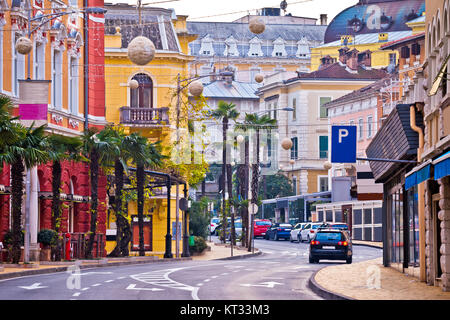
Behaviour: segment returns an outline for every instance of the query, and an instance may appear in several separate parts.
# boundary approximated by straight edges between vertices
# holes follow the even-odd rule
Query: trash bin
[[[194,246],[195,245],[194,236],[190,236],[189,239],[189,246]]]

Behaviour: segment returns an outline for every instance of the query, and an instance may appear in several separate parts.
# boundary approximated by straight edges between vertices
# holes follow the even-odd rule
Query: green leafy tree
[[[274,175],[266,176],[265,181],[265,195],[263,189],[259,189],[259,197],[263,199],[273,199],[277,197],[281,197],[292,196],[294,195],[292,184],[288,177],[279,173]]]
[[[198,236],[206,239],[209,233],[210,215],[207,211],[208,204],[209,200],[205,196],[198,201],[194,201],[190,209],[190,217],[189,224],[191,235]]]

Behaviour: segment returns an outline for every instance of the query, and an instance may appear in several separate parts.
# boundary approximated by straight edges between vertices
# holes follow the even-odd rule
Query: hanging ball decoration
[[[31,52],[32,48],[33,47],[32,42],[29,38],[25,37],[20,37],[16,42],[15,47],[16,51],[21,54],[24,55],[25,55]]]
[[[264,80],[264,76],[261,74],[257,74],[255,77],[255,81],[258,83],[262,83]]]
[[[145,65],[152,61],[155,55],[156,49],[152,41],[144,36],[138,36],[131,41],[128,46],[128,57],[134,64],[139,65]]]
[[[292,165],[296,164],[295,163],[295,160],[292,159],[288,162]]]
[[[132,89],[137,89],[139,86],[139,82],[137,80],[133,79],[129,81],[128,86]]]
[[[197,80],[197,81],[192,82],[189,86],[189,92],[192,96],[196,97],[200,96],[203,92],[203,86],[202,82]]]
[[[329,170],[333,167],[332,166],[331,162],[327,161],[324,163],[324,168],[325,170]]]
[[[284,150],[288,150],[292,148],[293,144],[292,140],[289,138],[284,138],[281,143],[281,145]]]
[[[266,27],[264,22],[263,19],[258,17],[259,18],[255,18],[250,21],[249,26],[250,31],[255,34],[260,34],[264,32]]]
[[[242,135],[238,135],[236,138],[238,144],[239,143],[240,144],[244,142],[244,137]]]

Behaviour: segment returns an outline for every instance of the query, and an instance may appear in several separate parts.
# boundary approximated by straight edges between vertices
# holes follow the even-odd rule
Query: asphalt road
[[[323,261],[319,264],[308,264],[307,244],[291,243],[287,241],[270,241],[257,239],[254,245],[264,253],[256,257],[234,260],[196,261],[177,261],[101,268],[83,269],[79,274],[66,272],[18,278],[0,281],[0,300],[170,300],[316,300],[321,299],[306,287],[310,276],[319,269],[329,265],[344,263],[340,261]],[[374,259],[382,255],[383,250],[355,245],[353,262]]]

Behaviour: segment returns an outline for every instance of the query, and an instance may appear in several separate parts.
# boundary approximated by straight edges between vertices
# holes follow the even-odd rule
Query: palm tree
[[[161,166],[163,157],[161,153],[161,149],[158,142],[156,143],[149,143],[146,138],[137,133],[132,133],[129,138],[128,145],[132,163],[136,164],[137,202],[137,208],[139,232],[139,256],[145,256],[144,233],[144,217],[143,215],[144,207],[145,168]]]
[[[231,182],[231,166],[227,173],[227,161],[226,157],[227,153],[227,133],[229,126],[229,121],[231,120],[235,121],[239,117],[239,113],[236,109],[236,105],[232,103],[227,103],[223,101],[219,101],[217,109],[212,112],[212,117],[218,120],[222,120],[222,143],[223,147],[222,160],[223,161],[222,168],[222,181],[223,203],[223,218],[222,229],[224,233],[223,236],[222,241],[225,242],[225,233],[227,220],[226,207],[225,192],[227,184],[226,183],[226,179]],[[231,220],[231,236],[233,242],[234,240],[234,218],[232,215]],[[233,199],[232,190],[232,184],[228,183],[228,193],[229,199]],[[228,172],[228,177],[226,177]]]
[[[61,162],[66,160],[73,161],[79,161],[86,160],[81,154],[81,149],[84,142],[78,137],[71,137],[54,134],[48,137],[49,141],[49,152],[50,160],[52,160],[52,229],[59,233],[60,226],[61,204],[60,196],[62,167],[61,166]],[[61,261],[61,250],[60,243],[58,240],[55,250],[55,261]]]
[[[86,130],[83,136],[83,152],[90,162],[91,203],[90,211],[91,213],[90,226],[90,235],[85,254],[86,259],[92,259],[92,251],[96,233],[98,209],[98,178],[101,166],[106,166],[113,163],[116,157],[119,153],[117,138],[112,135],[110,130],[106,129],[99,132],[96,128],[91,128]]]
[[[12,257],[13,263],[18,263],[21,255],[21,237],[22,203],[24,184],[24,174],[25,170],[40,164],[46,163],[49,159],[48,151],[48,141],[45,135],[45,126],[34,128],[26,128],[19,124],[11,126],[15,129],[8,134],[12,134],[14,139],[10,141],[2,142],[2,148],[0,156],[0,162],[10,164],[11,166],[11,181],[12,209],[12,242]]]
[[[277,122],[276,120],[271,118],[267,114],[260,117],[258,114],[246,114],[243,125],[242,124],[237,127],[244,129],[254,129],[256,133],[256,163],[252,163],[252,177],[251,188],[252,196],[251,203],[257,204],[258,202],[259,174],[260,160],[260,134],[261,130],[268,130],[272,129],[276,126]],[[250,237],[247,237],[249,243],[248,248],[250,252],[251,249],[251,241]],[[250,227],[253,228],[253,226]]]

